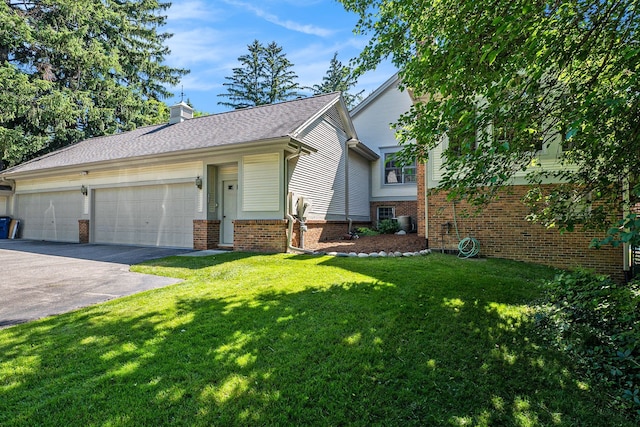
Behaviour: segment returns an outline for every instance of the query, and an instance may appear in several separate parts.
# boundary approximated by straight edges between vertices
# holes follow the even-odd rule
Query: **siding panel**
[[[280,156],[277,152],[272,154],[267,154],[243,156],[242,207],[243,211],[278,211],[280,206],[280,169],[279,162]]]
[[[302,138],[304,142],[317,149],[318,151],[309,155],[300,157],[293,168],[289,189],[297,196],[303,196],[312,200],[312,204],[309,214],[309,219],[344,219],[345,211],[345,149],[347,136],[341,130],[337,129],[325,120],[319,120]]]
[[[370,191],[369,164],[367,160],[356,154],[350,152],[349,157],[349,216],[365,220],[369,220],[369,195]]]

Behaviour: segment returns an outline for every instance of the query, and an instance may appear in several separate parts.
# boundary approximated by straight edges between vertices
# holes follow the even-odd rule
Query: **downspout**
[[[288,185],[287,186],[287,190],[285,193],[285,215],[288,221],[287,244],[287,249],[295,251],[310,254],[315,253],[312,251],[306,250],[302,248],[295,247],[292,245],[293,231],[293,226],[295,222],[295,219],[290,213],[291,208],[289,200],[290,200],[289,196]],[[301,155],[301,148],[299,145],[298,151],[286,157],[285,158],[285,179],[288,184],[288,165],[289,161]],[[300,234],[301,232],[301,242],[302,240],[302,235],[303,231],[301,226]]]
[[[352,221],[349,215],[349,141],[346,141],[345,144],[345,216],[348,223],[348,229],[347,233],[351,235],[351,229]]]
[[[631,247],[629,243],[623,243],[623,272],[624,276],[627,281],[631,279],[631,253]],[[628,178],[628,174],[623,181],[623,219],[626,219],[630,213],[630,186]]]
[[[428,212],[428,173],[429,157],[427,157],[427,161],[424,164],[424,186],[423,190],[424,194],[424,210],[425,220],[424,225],[425,223],[425,237],[428,248],[429,246],[429,222],[428,217],[429,219]]]

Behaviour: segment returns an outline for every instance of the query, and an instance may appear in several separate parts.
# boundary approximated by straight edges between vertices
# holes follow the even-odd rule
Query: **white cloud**
[[[237,52],[241,47],[230,47],[228,41],[230,35],[210,28],[195,28],[188,31],[174,31],[174,36],[166,42],[171,50],[171,55],[166,59],[170,64],[182,67],[188,67],[193,64],[214,63],[218,63],[222,61],[227,61],[232,57],[237,57]]]
[[[269,22],[287,29],[293,31],[321,37],[331,37],[336,31],[309,24],[303,24],[290,20],[282,20],[276,15],[270,13],[249,3],[232,0],[222,0],[227,4],[242,8],[251,12],[257,16],[264,19]]]
[[[194,20],[207,21],[222,20],[223,11],[212,7],[210,3],[200,0],[174,0],[171,6],[167,11],[168,20],[170,24],[176,21],[188,21],[193,22]]]

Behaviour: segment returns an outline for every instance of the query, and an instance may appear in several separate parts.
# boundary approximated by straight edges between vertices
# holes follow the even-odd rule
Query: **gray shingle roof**
[[[113,135],[88,139],[8,169],[3,174],[19,173],[71,166],[77,166],[89,163],[121,160],[139,157],[182,152],[206,148],[213,148],[290,136],[317,114],[335,103],[340,97],[339,92],[297,100],[227,112],[193,119],[170,125],[166,124],[142,127],[135,130]]]

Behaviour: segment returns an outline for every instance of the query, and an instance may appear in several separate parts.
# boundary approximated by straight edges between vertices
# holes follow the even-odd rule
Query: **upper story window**
[[[416,183],[416,163],[414,159],[412,163],[403,165],[401,161],[396,157],[396,153],[384,153],[384,184],[401,184]]]

